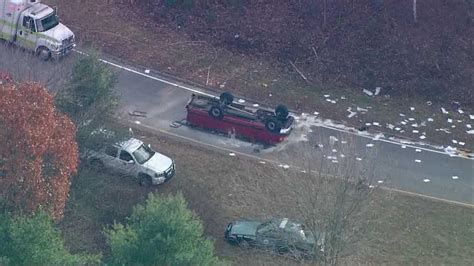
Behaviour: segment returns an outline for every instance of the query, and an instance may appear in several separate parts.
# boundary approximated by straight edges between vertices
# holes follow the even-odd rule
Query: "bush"
[[[26,216],[19,216],[13,217],[8,214],[0,214],[0,265],[72,265],[99,264],[100,260],[100,256],[96,255],[94,256],[82,254],[76,255],[70,253],[65,247],[60,233],[53,225],[51,218],[44,212],[39,212],[30,217]]]
[[[150,194],[145,204],[136,206],[126,225],[116,224],[110,229],[106,230],[107,242],[111,250],[108,262],[115,265],[215,265],[219,263],[214,254],[213,243],[203,236],[203,225],[193,212],[187,208],[186,202],[182,195],[172,196],[156,196]]]

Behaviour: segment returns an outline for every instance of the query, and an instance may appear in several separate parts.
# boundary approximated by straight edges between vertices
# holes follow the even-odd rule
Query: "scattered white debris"
[[[389,123],[385,125],[387,126],[386,127],[392,130],[396,127],[395,126]]]
[[[145,69],[144,71],[147,75],[148,73],[149,75],[150,71],[149,69]]]
[[[459,177],[457,176],[452,176],[452,179],[455,180],[459,179]]]
[[[457,144],[458,144],[458,141],[456,140],[452,140],[452,143]]]
[[[316,116],[319,115],[319,112],[315,111],[313,114]]]
[[[402,149],[406,149],[408,147],[406,145],[402,145],[401,147]]]
[[[302,173],[307,173],[307,171],[305,170],[301,170]]]
[[[415,107],[410,107],[410,110],[413,111],[415,110]]]
[[[366,89],[363,89],[363,92],[369,96],[373,96],[373,92],[370,91]]]
[[[329,98],[331,96],[327,94],[323,96],[326,98]]]
[[[427,101],[427,105],[430,106],[432,105],[432,102],[431,101]]]
[[[452,133],[448,130],[450,129],[444,128],[440,128],[442,129],[437,129],[437,130],[445,132],[446,134],[450,134]]]
[[[423,150],[419,149],[414,150],[419,153],[422,152],[422,151]]]
[[[234,153],[229,153],[229,156],[233,157],[237,155]]]
[[[340,99],[344,100],[348,99],[344,96],[341,96]]]
[[[140,125],[141,123],[141,122],[137,120],[135,121],[134,122],[134,123]]]
[[[459,142],[457,143],[461,146],[464,146],[465,144],[465,142]]]
[[[370,187],[371,189],[376,187],[373,185],[369,185],[369,189]]]
[[[361,113],[368,112],[368,109],[363,108],[359,107],[358,107],[355,109],[359,112],[363,112]]]
[[[269,93],[269,97],[272,97],[272,95],[273,94]]]
[[[450,146],[449,146],[445,148],[444,147],[444,151],[449,154],[456,155],[457,153],[457,149]]]
[[[238,102],[241,103],[245,103],[245,100],[243,99],[239,99]]]
[[[323,148],[325,146],[322,144],[318,144],[319,149],[320,148]]]
[[[356,157],[357,162],[358,161],[362,161],[362,158]]]
[[[447,121],[448,123],[452,123],[454,121],[452,119],[448,118]]]
[[[398,115],[401,117],[405,117],[405,114],[401,113]]]
[[[290,168],[290,166],[286,164],[282,166],[284,167],[282,168],[286,169]]]
[[[340,154],[341,159],[342,158],[343,158],[347,157],[343,154]]]
[[[380,123],[378,122],[372,122],[372,125],[376,126],[380,126]]]
[[[341,141],[341,144],[347,144],[347,141],[343,141],[345,140]]]
[[[443,114],[449,114],[449,113],[448,110],[447,112],[445,108],[441,107],[441,110]]]
[[[381,91],[381,87],[376,87],[375,92],[374,96],[375,95],[379,95],[380,91]]]
[[[418,138],[422,139],[426,139],[426,136],[424,135],[422,135]]]
[[[434,119],[430,117],[430,118],[427,119],[427,121],[432,122],[434,121]]]
[[[366,144],[366,147],[374,147],[374,144],[370,143]]]
[[[332,149],[333,154],[334,153],[337,153],[337,150],[336,149]]]
[[[465,112],[461,109],[458,109],[458,111],[461,115],[462,114]]]
[[[385,181],[382,180],[378,180],[377,183],[381,184]]]
[[[259,107],[259,104],[253,104],[253,107]]]
[[[350,118],[354,117],[357,113],[358,112],[353,112],[350,106],[347,110],[349,113],[350,114],[346,117]]]
[[[425,179],[422,181],[426,183],[430,182],[430,179]]]
[[[381,138],[384,138],[384,134],[383,133],[379,133],[375,135],[373,139],[373,140],[377,140]]]
[[[332,163],[338,163],[338,160],[332,160]]]
[[[331,146],[332,144],[333,146],[335,142],[340,141],[334,136],[330,136],[329,138]]]
[[[417,163],[421,163],[421,160],[419,159],[415,159],[416,164]]]

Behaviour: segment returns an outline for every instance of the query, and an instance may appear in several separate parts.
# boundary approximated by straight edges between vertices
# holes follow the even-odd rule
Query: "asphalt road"
[[[169,125],[176,121],[182,121],[186,115],[184,107],[195,89],[183,84],[177,84],[173,81],[164,81],[157,74],[144,74],[143,69],[135,70],[114,65],[119,78],[117,88],[121,96],[120,107],[117,114],[121,119],[134,122],[143,126],[209,145],[215,148],[224,149],[239,156],[249,155],[257,159],[277,161],[282,168],[293,167],[303,170],[310,168],[334,175],[348,174],[353,175],[364,174],[373,186],[379,186],[470,205],[474,204],[474,160],[455,157],[433,150],[377,140],[370,136],[364,136],[332,129],[313,121],[311,116],[306,119],[300,117],[296,127],[286,142],[274,147],[268,148],[231,138],[210,133],[185,126],[173,127]],[[37,80],[56,90],[64,84],[64,77],[70,74],[70,66],[76,55],[57,63],[43,63],[29,57],[24,52],[1,47],[0,52],[0,69],[12,72],[17,79]],[[145,116],[130,115],[135,111],[144,112]]]

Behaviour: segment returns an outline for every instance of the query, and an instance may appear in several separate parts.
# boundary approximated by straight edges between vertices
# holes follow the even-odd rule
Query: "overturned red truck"
[[[218,98],[202,95],[193,94],[192,97],[186,106],[187,112],[187,121],[190,125],[205,129],[223,133],[246,139],[255,142],[273,145],[283,141],[290,133],[293,127],[294,121],[294,117],[290,115],[286,106],[282,105],[278,105],[274,111],[261,108],[254,108],[233,102],[233,95],[227,92],[223,92]]]

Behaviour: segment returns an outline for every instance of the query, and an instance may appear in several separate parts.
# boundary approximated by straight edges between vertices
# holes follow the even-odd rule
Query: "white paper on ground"
[[[369,96],[373,96],[373,93],[370,91],[366,89],[363,89],[363,92]]]

